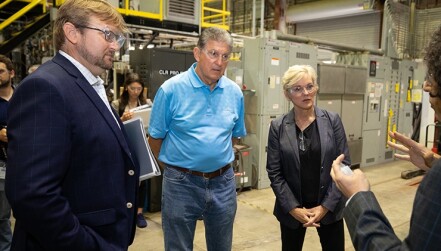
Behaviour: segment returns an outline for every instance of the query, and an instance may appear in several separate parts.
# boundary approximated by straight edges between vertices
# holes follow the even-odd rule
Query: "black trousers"
[[[139,190],[138,195],[138,208],[144,208],[146,203],[147,195],[147,180],[144,180],[140,182]]]
[[[327,225],[320,224],[322,225],[318,228],[316,228],[320,239],[321,246],[323,251],[344,251],[344,230],[343,219],[334,223]],[[303,246],[304,238],[307,229],[301,226],[296,229],[292,229],[280,224],[281,232],[282,247],[282,251],[301,251]]]

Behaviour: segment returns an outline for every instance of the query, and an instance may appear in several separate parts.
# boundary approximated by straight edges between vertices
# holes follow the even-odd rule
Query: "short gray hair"
[[[233,47],[233,40],[229,32],[223,29],[215,27],[211,27],[203,30],[199,38],[197,45],[200,49],[204,49],[207,43],[212,40],[213,41],[226,43],[229,47],[229,51],[231,52]]]

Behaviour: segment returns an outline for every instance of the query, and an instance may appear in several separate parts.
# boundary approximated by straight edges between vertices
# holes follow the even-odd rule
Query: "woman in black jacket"
[[[293,103],[293,109],[288,113],[272,121],[270,127],[268,140],[267,163],[267,170],[276,199],[274,214],[280,223],[282,244],[282,250],[302,250],[306,227],[315,227],[318,232],[323,250],[344,251],[344,227],[341,213],[344,206],[344,200],[331,178],[330,171],[333,160],[342,153],[346,155],[345,164],[350,164],[349,153],[344,129],[340,117],[335,113],[324,110],[314,106],[315,97],[318,90],[316,71],[309,65],[294,65],[285,72],[282,80],[285,97]]]

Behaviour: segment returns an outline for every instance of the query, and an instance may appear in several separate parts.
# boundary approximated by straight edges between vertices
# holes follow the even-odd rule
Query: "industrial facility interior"
[[[266,148],[270,121],[293,108],[283,95],[281,77],[290,65],[307,64],[317,69],[319,89],[316,101],[318,107],[339,113],[345,129],[353,168],[361,168],[370,180],[371,186],[397,234],[402,239],[407,236],[415,192],[423,176],[412,164],[394,159],[395,150],[387,146],[388,131],[398,131],[436,151],[439,143],[438,125],[428,101],[429,97],[422,89],[426,72],[423,62],[424,49],[432,33],[441,23],[441,1],[436,0],[177,0],[109,0],[123,16],[131,31],[124,46],[116,56],[113,69],[104,76],[109,100],[117,99],[126,73],[137,72],[147,87],[147,97],[153,101],[157,90],[165,80],[187,70],[195,60],[192,51],[203,28],[215,26],[230,30],[234,40],[234,48],[225,74],[242,88],[245,102],[245,117],[247,136],[242,139],[233,164],[236,174],[238,208],[234,226],[233,250],[281,250],[279,223],[272,214],[275,199],[266,170]],[[10,55],[17,69],[14,84],[26,77],[29,66],[44,63],[55,54],[52,43],[51,23],[62,0],[7,0],[0,4],[0,54]],[[160,209],[162,176],[157,176],[148,180],[148,195],[144,215],[149,223],[147,228],[137,229],[135,240],[129,250],[163,250]],[[316,231],[312,228],[307,231],[303,250],[322,250]],[[204,228],[202,222],[197,228],[193,250],[205,250]],[[345,250],[354,250],[348,233],[345,229]]]
[[[275,197],[270,187],[263,189],[254,189],[238,190],[238,206],[234,224],[232,250],[237,251],[272,251],[281,250],[280,231],[279,223],[272,213]],[[422,176],[418,176],[410,179],[402,179],[399,173],[417,170],[409,162],[399,161],[393,161],[386,163],[372,166],[368,168],[362,168],[370,182],[371,187],[398,237],[403,240],[408,235],[411,214],[415,193]],[[155,251],[164,250],[163,236],[160,211],[155,212],[148,212],[144,214],[148,223],[146,228],[137,228],[134,243],[129,247],[129,251]],[[308,251],[318,251],[322,250],[316,230],[310,227],[306,233],[303,250]],[[195,234],[194,245],[194,251],[206,251],[204,228],[203,222],[198,222]],[[345,225],[345,250],[350,251],[355,250]],[[15,219],[11,219],[13,225]]]
[[[275,197],[270,187],[263,189],[252,189],[238,192],[238,207],[234,224],[232,250],[239,251],[274,251],[281,250],[280,231],[279,223],[272,213]],[[388,218],[399,239],[404,239],[408,233],[413,201],[418,184],[421,180],[422,176],[415,177],[411,179],[401,179],[400,173],[415,169],[410,163],[402,161],[395,161],[372,166],[369,168],[362,168],[370,181],[371,189],[375,194],[385,214]],[[151,251],[164,250],[163,235],[161,225],[161,216],[159,212],[145,214],[149,225],[143,229],[137,229],[134,242],[128,251]],[[309,228],[306,233],[303,250],[308,251],[318,251],[322,250],[316,229]],[[203,222],[198,222],[195,235],[194,250],[199,251],[206,250],[204,229]],[[345,225],[345,250],[350,251],[355,250]]]

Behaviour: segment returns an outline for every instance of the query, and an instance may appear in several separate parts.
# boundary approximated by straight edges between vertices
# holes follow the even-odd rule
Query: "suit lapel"
[[[62,67],[66,70],[66,72],[76,77],[77,78],[76,83],[79,87],[88,97],[99,112],[102,117],[110,127],[120,143],[122,147],[128,156],[131,156],[130,151],[122,131],[124,129],[123,125],[119,121],[117,115],[116,117],[118,122],[115,121],[115,119],[109,111],[109,110],[103,101],[93,87],[87,81],[81,73],[68,59],[58,53],[53,60]],[[121,126],[121,129],[119,128],[117,123]]]
[[[130,152],[126,141],[122,132],[124,128],[122,124],[116,121],[112,114],[108,108],[95,90],[88,82],[81,78],[79,78],[76,83],[82,89],[92,102],[115,135],[123,148],[130,157]],[[119,123],[122,129],[119,128],[117,123]],[[118,116],[115,117],[118,118]]]
[[[287,138],[292,149],[295,155],[294,156],[295,165],[298,169],[300,166],[300,162],[298,146],[297,141],[297,135],[295,122],[294,117],[294,110],[292,109],[287,115],[285,119],[284,124],[286,131],[286,138]]]
[[[329,124],[327,116],[326,116],[322,110],[317,107],[315,107],[316,117],[318,129],[320,137],[321,153],[321,164],[323,164],[324,158],[324,156],[326,152],[326,145],[329,144],[329,138],[328,134],[329,130]]]

